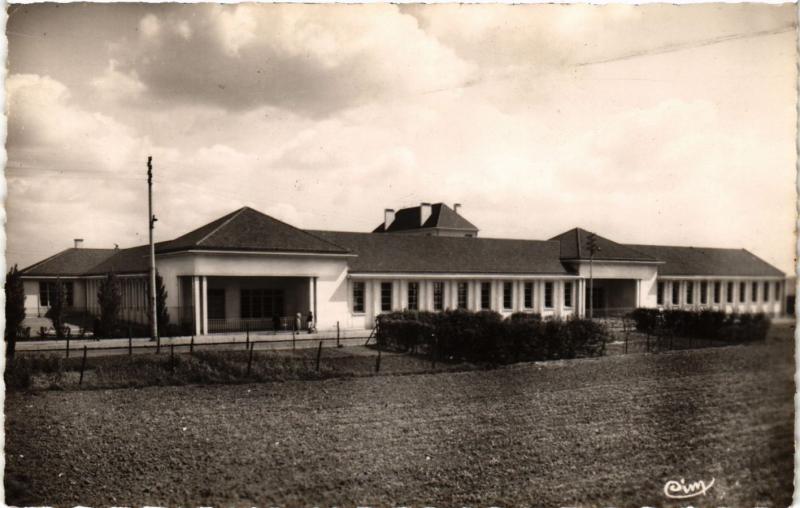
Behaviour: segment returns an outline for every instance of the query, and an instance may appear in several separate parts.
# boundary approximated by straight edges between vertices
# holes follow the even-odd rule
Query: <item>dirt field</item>
[[[708,506],[789,506],[791,499],[793,460],[793,346],[792,342],[521,365],[486,371],[219,386],[194,386],[9,394],[6,404],[6,501],[13,505],[146,505],[326,506],[341,505],[516,506],[678,506],[663,495],[665,481],[716,480],[707,494],[679,505]]]

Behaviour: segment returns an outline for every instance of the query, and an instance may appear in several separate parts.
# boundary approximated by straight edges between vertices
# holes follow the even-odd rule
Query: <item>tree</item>
[[[113,272],[109,272],[104,280],[100,283],[98,291],[98,302],[100,310],[99,330],[94,331],[102,336],[112,337],[117,327],[122,297],[121,286],[117,277]]]
[[[49,309],[46,316],[52,320],[57,339],[64,338],[63,325],[64,307],[66,303],[66,294],[64,285],[58,277],[54,284],[54,290],[50,292],[48,296],[49,302]]]
[[[157,323],[158,332],[159,336],[165,336],[170,318],[166,303],[168,293],[165,288],[162,276],[156,271],[156,301]]]
[[[6,320],[5,329],[6,351],[6,359],[11,360],[14,355],[17,335],[25,317],[24,294],[24,285],[19,271],[16,265],[7,273],[5,288],[5,312]]]

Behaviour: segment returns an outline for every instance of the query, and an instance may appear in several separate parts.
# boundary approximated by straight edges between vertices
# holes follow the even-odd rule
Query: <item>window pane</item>
[[[491,283],[487,282],[481,282],[481,310],[489,310],[491,307]]]
[[[546,282],[545,285],[544,306],[549,309],[553,307],[553,282]]]
[[[742,302],[746,302],[746,283],[742,282],[740,283],[739,292],[739,301]]]
[[[687,281],[686,299],[686,303],[689,304],[693,304],[694,296],[694,285],[690,280],[688,283]]]
[[[392,310],[392,290],[393,286],[391,282],[381,282],[381,310],[385,312]]]
[[[533,282],[526,282],[524,285],[524,308],[529,309],[533,307]]]
[[[673,281],[672,284],[672,304],[677,306],[680,302],[679,303],[680,290],[680,286],[678,281]]]
[[[663,305],[664,301],[664,282],[658,282],[657,285],[657,304],[659,305]]]
[[[713,302],[716,304],[720,303],[721,289],[721,282],[718,281],[714,283],[714,289]]]
[[[708,290],[707,283],[706,281],[702,281],[700,287],[700,295],[702,305],[707,303]]]
[[[47,282],[39,282],[40,302],[40,306],[49,306],[49,290]]]
[[[767,282],[763,282],[763,286],[762,297],[763,301],[768,302],[770,298],[769,293],[769,283]]]
[[[417,282],[408,282],[408,304],[407,306],[409,310],[418,310],[418,291],[419,287]]]
[[[732,282],[728,282],[727,285],[727,293],[726,297],[727,303],[733,303],[734,299],[734,283]]]
[[[758,283],[756,282],[752,282],[751,289],[751,298],[752,302],[757,302],[758,300]]]
[[[513,305],[513,288],[511,282],[503,282],[503,308],[507,310],[512,309]]]
[[[565,307],[572,307],[573,282],[566,282],[564,288],[564,303]]]
[[[360,281],[354,281],[353,284],[353,311],[359,313],[364,312],[364,282]]]
[[[465,282],[458,282],[457,292],[458,308],[461,309],[466,309],[468,305],[468,284]]]
[[[444,306],[443,304],[444,300],[443,295],[444,290],[444,286],[443,282],[434,282],[433,287],[433,296],[434,310],[438,311],[443,310]]]

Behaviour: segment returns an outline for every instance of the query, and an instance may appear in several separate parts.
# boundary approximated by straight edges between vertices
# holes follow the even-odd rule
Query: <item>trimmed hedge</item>
[[[637,330],[648,335],[672,335],[672,336],[719,340],[734,343],[761,341],[765,340],[770,326],[770,318],[763,313],[755,314],[728,314],[724,312],[707,310],[695,311],[672,309],[663,310],[648,308],[637,308],[630,314],[630,318],[634,320]]]
[[[436,358],[475,363],[503,364],[521,361],[533,361],[604,355],[608,332],[601,323],[583,319],[553,320],[542,320],[540,315],[517,313],[505,319],[498,313],[491,311],[474,312],[463,310],[454,310],[435,313],[407,311],[384,314],[378,317],[377,342],[380,347],[401,351],[427,352]]]

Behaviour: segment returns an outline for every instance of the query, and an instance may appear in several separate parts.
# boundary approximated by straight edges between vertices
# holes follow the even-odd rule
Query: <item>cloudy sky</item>
[[[394,6],[53,4],[13,6],[9,18],[7,216],[8,262],[26,265],[69,246],[77,236],[93,247],[128,246],[147,242],[146,155],[154,156],[157,239],[166,240],[246,204],[300,227],[368,231],[382,220],[383,210],[430,202],[463,203],[463,213],[480,228],[482,236],[545,239],[578,225],[617,241],[747,248],[788,272],[793,270],[795,97],[794,6],[741,5],[645,6]]]

